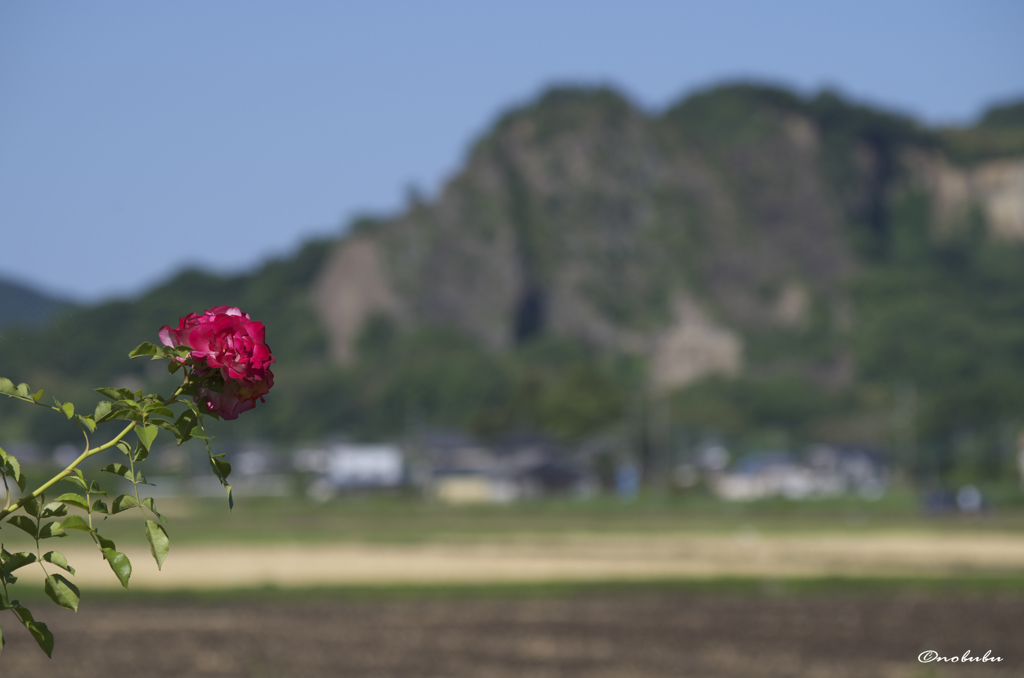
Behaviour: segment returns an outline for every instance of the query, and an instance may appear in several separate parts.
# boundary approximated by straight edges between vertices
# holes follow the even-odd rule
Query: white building
[[[367,487],[396,487],[402,483],[404,475],[404,459],[401,451],[396,445],[382,444],[371,445],[349,444],[336,444],[324,450],[322,462],[318,465],[332,486],[340,488]]]

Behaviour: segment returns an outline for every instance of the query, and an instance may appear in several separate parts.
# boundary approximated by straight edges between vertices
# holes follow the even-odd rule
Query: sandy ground
[[[577,678],[1006,678],[1024,675],[1024,649],[1019,636],[1024,614],[1024,599],[997,596],[941,599],[900,596],[857,598],[849,596],[745,597],[633,592],[560,598],[363,601],[329,599],[291,603],[252,599],[211,603],[89,604],[76,615],[54,607],[44,615],[58,639],[53,660],[46,659],[24,631],[0,616],[9,643],[0,658],[0,676],[193,678]],[[945,656],[983,656],[987,650],[1004,661],[981,664],[919,664],[916,656],[929,648]]]
[[[298,544],[173,546],[160,573],[147,550],[127,551],[133,564],[132,589],[196,589],[380,584],[427,584],[666,579],[670,578],[747,577],[892,576],[940,577],[951,574],[1012,574],[1024,570],[1024,536],[1008,534],[956,535],[908,534],[820,536],[760,535],[751,531],[730,535],[581,535],[554,537],[528,536],[470,543],[390,545],[358,544]],[[82,589],[120,586],[97,551],[76,548],[63,551],[78,571],[74,579]]]

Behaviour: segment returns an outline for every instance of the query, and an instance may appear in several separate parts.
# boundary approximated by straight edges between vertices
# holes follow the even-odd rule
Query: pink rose
[[[192,349],[189,356],[196,364],[195,374],[200,377],[217,370],[224,383],[223,393],[202,389],[200,399],[210,412],[216,412],[226,419],[236,419],[239,413],[254,408],[257,399],[261,400],[273,384],[273,375],[269,367],[275,360],[265,342],[265,329],[262,323],[255,321],[235,307],[220,306],[209,309],[201,315],[192,312],[179,320],[179,326],[173,330],[168,324],[159,330],[159,339],[167,346],[187,346]]]
[[[236,419],[240,413],[254,408],[257,400],[265,402],[263,396],[268,393],[273,384],[273,374],[267,369],[267,379],[263,381],[239,380],[231,380],[225,381],[222,393],[202,388],[197,402],[202,402],[207,412],[216,413],[226,420]]]

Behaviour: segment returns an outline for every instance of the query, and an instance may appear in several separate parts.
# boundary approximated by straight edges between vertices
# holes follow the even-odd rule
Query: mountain
[[[604,351],[622,351],[651,357],[653,379],[660,388],[683,386],[706,375],[772,370],[777,362],[806,361],[804,372],[824,384],[847,384],[853,375],[841,336],[854,320],[851,285],[864,268],[895,261],[913,248],[958,237],[979,217],[990,240],[1014,244],[1024,239],[1024,138],[992,157],[976,157],[991,136],[1019,130],[1011,107],[990,113],[972,133],[973,162],[958,161],[968,150],[967,136],[925,130],[908,119],[849,104],[826,92],[808,102],[782,90],[743,85],[715,89],[686,99],[657,117],[648,115],[611,90],[552,90],[532,105],[509,113],[475,146],[464,167],[433,204],[413,205],[404,215],[358,231],[337,246],[314,289],[316,307],[328,333],[332,359],[349,362],[361,328],[374,314],[392,319],[399,327],[455,327],[491,349],[504,350],[540,334],[567,337]],[[813,330],[836,339],[833,351],[811,356],[780,355],[776,360],[754,360],[742,347],[754,334],[805,334]]]
[[[357,220],[338,241],[310,243],[297,254],[233,279],[190,270],[136,300],[114,302],[74,313],[63,330],[7,332],[0,341],[0,373],[63,389],[101,379],[156,384],[160,375],[122,356],[185,312],[223,304],[238,305],[266,323],[280,378],[263,414],[232,429],[288,441],[342,430],[369,439],[427,426],[455,426],[486,435],[535,427],[570,441],[622,426],[640,431],[651,401],[666,402],[670,418],[696,435],[732,436],[754,445],[826,440],[896,446],[917,471],[951,473],[968,463],[993,470],[1007,465],[1006,430],[1024,409],[1024,242],[1024,124],[1019,103],[993,108],[973,127],[931,130],[906,117],[851,103],[828,91],[807,99],[777,88],[742,83],[699,92],[653,115],[607,88],[557,88],[505,115],[473,145],[464,164],[434,200],[415,199],[396,217]],[[23,416],[5,435],[50,435]],[[961,453],[972,445],[990,454]]]
[[[7,328],[16,326],[38,328],[51,321],[58,312],[72,309],[70,302],[46,295],[27,286],[10,281],[0,279],[0,332]]]

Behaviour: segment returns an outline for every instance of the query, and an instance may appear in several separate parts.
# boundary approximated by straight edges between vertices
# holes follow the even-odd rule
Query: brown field
[[[496,678],[553,677],[748,678],[788,677],[845,678],[1007,677],[1024,675],[1024,645],[1019,638],[1024,616],[1024,598],[999,596],[944,598],[895,596],[858,598],[847,595],[747,596],[641,592],[634,591],[546,598],[352,601],[337,599],[284,603],[270,601],[121,603],[91,602],[76,615],[53,607],[44,615],[58,638],[53,660],[48,660],[22,630],[4,621],[8,644],[0,659],[0,676],[60,675],[65,678],[133,675],[150,678],[229,677],[274,678],[369,677]],[[988,650],[1004,659],[1000,664],[919,665],[917,655],[928,648],[946,655],[982,655]]]
[[[48,660],[7,612],[0,619],[8,644],[0,658],[0,676],[59,675],[66,678],[102,676],[304,678],[327,676],[384,677],[745,677],[939,678],[1024,676],[1024,597],[1019,593],[1024,553],[1024,534],[1012,530],[764,531],[746,527],[730,531],[659,531],[647,533],[576,531],[433,534],[420,541],[186,541],[173,546],[161,573],[145,549],[128,550],[134,566],[132,592],[124,592],[97,553],[74,544],[60,545],[78,572],[73,578],[84,594],[78,615],[59,609],[37,593],[30,606],[58,637],[54,660]],[[727,577],[752,582],[796,582],[846,578],[855,583],[837,588],[748,586],[745,594],[714,583]],[[929,648],[948,656],[992,652],[1005,660],[997,664],[921,665],[915,658]],[[971,597],[930,583],[980,581]],[[983,582],[1016,582],[999,594]],[[618,582],[620,587],[579,587],[587,582]],[[883,584],[900,578],[923,585]]]

